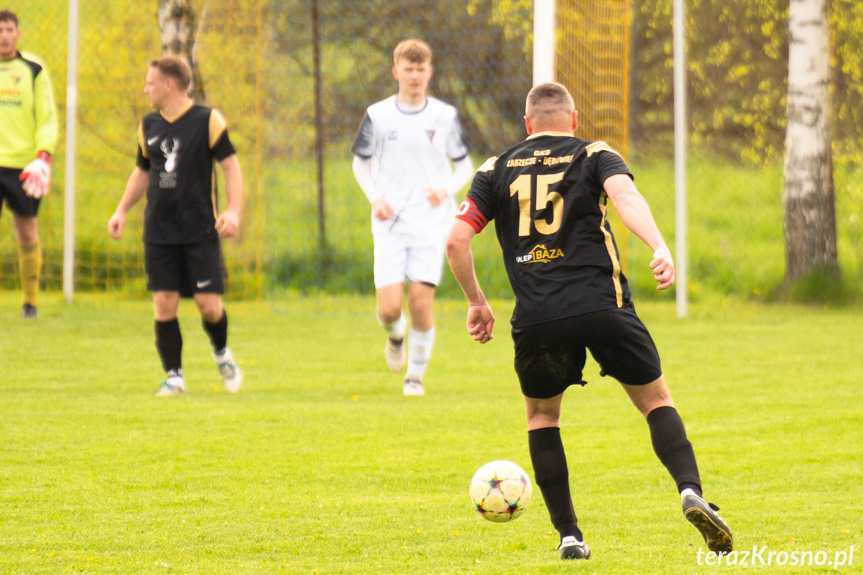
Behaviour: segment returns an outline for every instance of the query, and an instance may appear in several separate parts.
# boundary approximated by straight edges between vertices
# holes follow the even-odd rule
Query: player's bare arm
[[[654,273],[654,277],[658,284],[657,289],[662,290],[669,288],[674,284],[675,272],[672,256],[657,226],[646,201],[638,191],[630,177],[624,174],[617,174],[606,179],[604,186],[605,191],[615,208],[625,226],[654,251],[650,266]]]
[[[239,163],[235,154],[222,160],[221,165],[225,176],[228,205],[227,209],[217,217],[215,225],[220,237],[232,237],[238,234],[242,207],[243,187],[242,175]]]
[[[469,306],[467,317],[467,330],[474,340],[485,344],[493,338],[494,315],[482,291],[476,276],[470,244],[475,232],[471,226],[459,220],[455,220],[448,235],[446,243],[446,254],[453,273],[468,300]]]
[[[127,183],[125,191],[115,212],[110,219],[108,225],[108,230],[110,235],[117,240],[121,239],[123,234],[126,214],[145,195],[149,179],[149,173],[136,166]]]

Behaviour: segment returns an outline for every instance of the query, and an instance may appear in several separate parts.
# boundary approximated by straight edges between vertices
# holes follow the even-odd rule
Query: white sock
[[[386,323],[379,318],[378,319],[379,323],[385,330],[389,338],[398,341],[404,338],[406,327],[406,321],[403,313],[396,322]]]
[[[425,332],[416,331],[412,326],[408,338],[408,359],[406,375],[408,377],[421,380],[430,357],[433,345],[435,332],[434,327]]]

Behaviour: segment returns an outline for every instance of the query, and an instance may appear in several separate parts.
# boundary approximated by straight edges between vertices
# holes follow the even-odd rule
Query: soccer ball
[[[519,466],[512,462],[499,460],[491,462],[481,467],[472,478],[470,486],[470,497],[477,512],[487,520],[498,523],[507,522],[520,516],[528,507],[532,492],[532,485],[527,475]]]

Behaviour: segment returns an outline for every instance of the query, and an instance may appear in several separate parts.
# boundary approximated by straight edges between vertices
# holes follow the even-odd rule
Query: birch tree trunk
[[[189,89],[189,96],[199,104],[206,104],[206,96],[201,75],[195,56],[195,48],[197,29],[197,16],[192,6],[191,0],[158,0],[158,19],[161,36],[162,50],[163,56],[173,55],[183,57],[192,69],[192,79]]]
[[[782,195],[786,252],[786,284],[815,271],[825,271],[835,277],[839,276],[837,249],[833,174],[829,119],[828,75],[829,70],[827,0],[791,0],[789,18],[789,63],[786,146],[784,172],[784,187]]]

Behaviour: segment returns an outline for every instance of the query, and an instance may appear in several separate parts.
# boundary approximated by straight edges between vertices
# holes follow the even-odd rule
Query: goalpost
[[[677,316],[682,318],[687,315],[688,270],[687,229],[686,162],[686,141],[685,108],[686,104],[684,14],[684,0],[673,0],[673,42],[674,64],[674,118],[675,212],[676,232],[675,236],[676,250],[675,256],[676,264],[676,294]]]
[[[62,283],[64,296],[67,302],[71,303],[74,295],[75,233],[75,187],[77,99],[78,0],[69,0],[68,35],[66,114],[66,144],[65,167],[63,261]]]
[[[535,85],[555,80],[554,66],[555,62],[555,0],[534,0],[533,55],[533,84]]]

